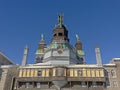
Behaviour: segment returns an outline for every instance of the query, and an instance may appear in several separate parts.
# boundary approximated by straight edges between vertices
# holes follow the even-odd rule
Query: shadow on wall
[[[2,78],[2,73],[3,71],[0,65],[0,82]]]

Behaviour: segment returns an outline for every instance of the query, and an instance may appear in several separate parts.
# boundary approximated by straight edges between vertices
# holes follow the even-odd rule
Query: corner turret
[[[83,49],[82,48],[82,41],[81,43],[80,38],[76,33],[76,42],[75,46],[77,54],[81,59],[84,64],[85,62],[85,54]]]
[[[75,43],[76,50],[82,50],[82,42],[81,42],[79,37],[76,33],[76,45]]]
[[[44,36],[45,35],[41,34],[41,40],[39,44],[38,48],[36,52],[36,63],[41,63],[43,59],[44,51],[44,50],[46,47],[46,45],[44,40]]]

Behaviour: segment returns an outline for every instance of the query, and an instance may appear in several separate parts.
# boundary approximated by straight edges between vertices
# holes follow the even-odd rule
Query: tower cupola
[[[41,34],[41,40],[40,40],[38,48],[36,52],[36,61],[34,62],[39,63],[41,63],[43,59],[44,51],[44,50],[46,47],[46,45],[44,40],[44,36],[45,35]]]
[[[76,50],[82,50],[82,42],[81,42],[79,37],[76,33],[76,45],[75,43]]]
[[[46,46],[44,39],[44,35],[42,33],[41,35],[41,41],[40,41],[38,49],[44,50],[44,49]]]
[[[53,31],[53,34],[52,43],[56,43],[54,42],[58,43],[69,42],[68,35],[68,31],[64,25],[63,24],[63,15],[59,15],[58,18],[58,24]]]

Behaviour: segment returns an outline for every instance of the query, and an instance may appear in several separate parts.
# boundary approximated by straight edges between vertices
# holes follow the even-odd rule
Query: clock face
[[[57,53],[58,51],[58,54],[62,54],[63,53],[63,49],[58,49]]]
[[[59,53],[57,54],[62,54],[63,52],[63,48],[61,44],[60,44],[57,51]]]

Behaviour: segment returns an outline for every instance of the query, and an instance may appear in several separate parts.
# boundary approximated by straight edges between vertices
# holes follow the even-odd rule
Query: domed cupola
[[[58,24],[53,31],[53,34],[52,43],[62,43],[69,42],[68,34],[68,30],[66,28],[63,24],[63,15],[59,15],[58,18]]]

